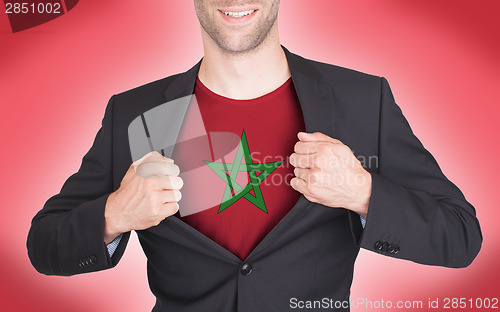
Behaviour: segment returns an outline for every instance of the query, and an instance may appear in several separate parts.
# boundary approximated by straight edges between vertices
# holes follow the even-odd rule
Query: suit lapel
[[[196,80],[201,63],[201,59],[199,62],[186,72],[180,74],[173,77],[174,79],[165,90],[164,93],[166,102],[172,101],[182,97],[188,96],[193,94]]]
[[[322,83],[320,73],[315,70],[308,61],[297,55],[290,53],[287,49],[283,47],[286,55],[291,73],[294,86],[299,99],[307,132],[322,132],[333,137],[335,126],[335,104],[331,88],[327,85]]]
[[[294,85],[301,107],[307,132],[322,132],[333,137],[335,126],[334,119],[335,108],[332,90],[325,84],[321,83],[320,73],[316,71],[306,60],[290,52],[283,46],[290,69]],[[302,195],[295,205],[287,214],[257,246],[250,254],[247,259],[253,257],[265,249],[291,227],[309,211],[308,207],[311,203]],[[170,228],[185,229],[191,239],[202,245],[199,248],[211,250],[231,261],[242,262],[239,258],[177,217],[173,216],[165,219]],[[165,91],[166,102],[193,94],[196,78],[200,67],[201,61],[188,71],[177,76]],[[161,234],[162,226],[154,228],[154,232]],[[170,129],[177,132],[176,137],[180,129]]]

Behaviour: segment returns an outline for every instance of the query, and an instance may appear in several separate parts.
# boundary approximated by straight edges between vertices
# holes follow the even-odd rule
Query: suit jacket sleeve
[[[113,96],[108,103],[102,125],[97,134],[91,148],[84,157],[78,172],[69,177],[58,194],[50,198],[32,220],[27,242],[28,254],[32,264],[40,273],[51,275],[70,275],[106,269],[115,266],[121,257],[130,233],[126,233],[122,238],[119,245],[112,258],[109,255],[103,239],[104,235],[104,209],[108,196],[113,190],[112,163],[112,132]]]
[[[365,227],[359,242],[361,247],[394,257],[410,260],[424,264],[452,267],[465,267],[471,263],[480,250],[482,237],[474,207],[468,203],[459,189],[445,177],[434,158],[422,145],[410,128],[400,109],[395,103],[387,81],[381,78],[381,102],[380,112],[378,170],[372,173],[372,193]]]

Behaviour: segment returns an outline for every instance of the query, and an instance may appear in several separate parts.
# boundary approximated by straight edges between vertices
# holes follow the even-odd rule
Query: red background
[[[155,302],[146,280],[146,260],[134,235],[121,262],[115,269],[74,277],[48,277],[38,274],[29,264],[25,243],[31,219],[49,197],[58,192],[66,178],[77,170],[99,127],[106,103],[111,95],[189,68],[203,56],[199,28],[191,1],[165,1],[83,0],[70,12],[50,22],[12,35],[5,12],[0,13],[0,74],[2,165],[0,227],[0,311],[149,311]],[[386,77],[390,83],[396,99],[416,134],[437,159],[446,175],[460,187],[469,201],[476,207],[484,237],[482,250],[473,264],[464,270],[425,266],[378,255],[362,249],[356,265],[352,299],[363,298],[370,300],[423,300],[425,307],[429,298],[462,297],[469,298],[500,297],[499,274],[495,267],[499,254],[499,215],[497,204],[499,171],[496,164],[499,153],[500,45],[499,40],[498,1],[416,0],[360,0],[352,1],[286,0],[281,3],[280,24],[282,43],[292,51],[306,57]]]

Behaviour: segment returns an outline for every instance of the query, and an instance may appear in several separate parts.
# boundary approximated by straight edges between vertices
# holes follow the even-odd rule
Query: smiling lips
[[[255,12],[257,10],[246,10],[248,11],[236,12],[230,12],[220,11],[227,16],[229,16],[235,18],[239,18],[250,15],[251,14]]]

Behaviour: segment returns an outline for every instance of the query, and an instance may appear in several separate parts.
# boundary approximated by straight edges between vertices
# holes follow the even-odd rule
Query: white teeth
[[[256,11],[254,10],[247,10],[249,11],[237,12],[223,12],[225,15],[230,16],[236,18],[240,18],[251,14]]]

